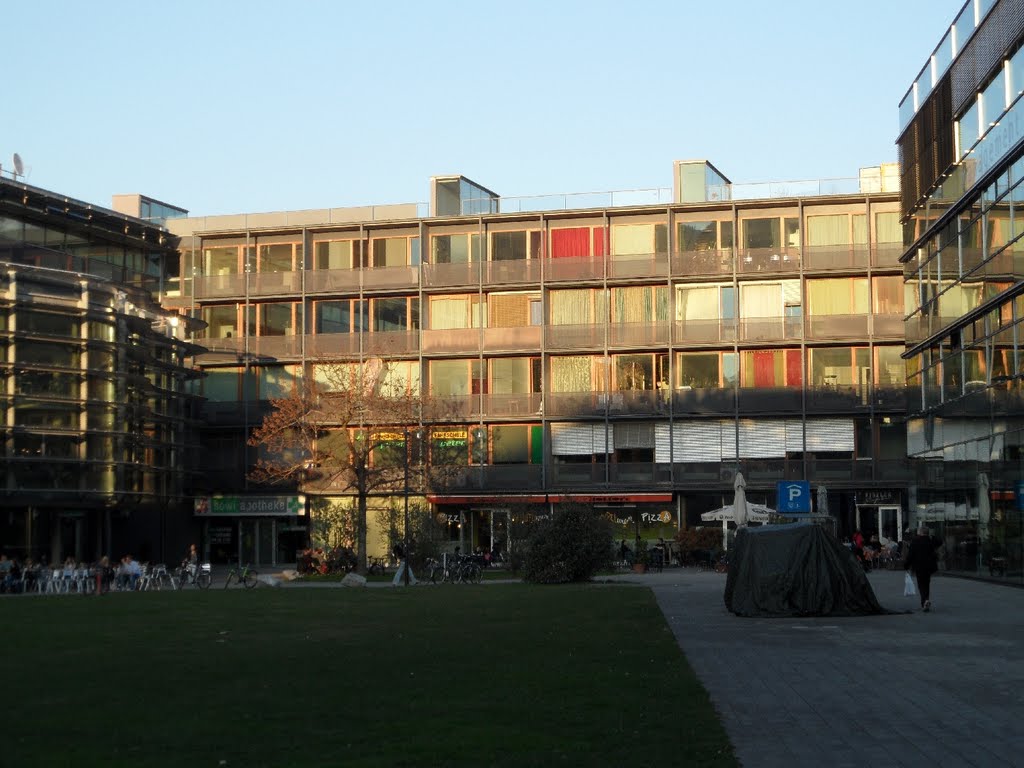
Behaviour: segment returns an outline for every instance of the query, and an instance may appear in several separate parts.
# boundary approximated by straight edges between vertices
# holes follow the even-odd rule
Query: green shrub
[[[613,526],[607,515],[589,506],[570,502],[557,505],[550,517],[535,519],[529,528],[529,534],[524,546],[522,575],[525,580],[536,583],[562,583],[588,581],[597,573],[610,567],[612,559]]]

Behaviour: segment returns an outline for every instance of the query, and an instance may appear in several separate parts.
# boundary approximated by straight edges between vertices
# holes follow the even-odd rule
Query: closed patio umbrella
[[[745,493],[746,483],[744,478],[741,472],[737,472],[734,481],[734,500],[733,504],[735,521],[738,529],[739,528],[747,525],[749,514]]]

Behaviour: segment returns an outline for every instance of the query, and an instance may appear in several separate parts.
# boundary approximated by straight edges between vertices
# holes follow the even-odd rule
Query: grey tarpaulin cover
[[[725,591],[725,606],[736,615],[750,617],[791,616],[844,616],[888,613],[879,604],[863,569],[853,554],[821,527],[813,524],[789,524],[740,529],[730,559]]]

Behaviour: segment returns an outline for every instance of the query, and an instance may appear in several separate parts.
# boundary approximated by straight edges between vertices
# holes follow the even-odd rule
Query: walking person
[[[917,534],[910,543],[904,565],[905,571],[913,571],[916,577],[922,610],[927,613],[931,607],[930,594],[930,583],[931,575],[938,570],[937,550],[943,545],[938,538],[931,536],[929,529],[924,524],[918,528]]]
[[[400,564],[393,579],[393,586],[402,586],[405,582],[406,569],[408,569],[408,584],[415,585],[417,581],[410,566],[408,564],[407,558],[404,549],[400,543],[396,542],[392,549],[392,553],[395,558]]]

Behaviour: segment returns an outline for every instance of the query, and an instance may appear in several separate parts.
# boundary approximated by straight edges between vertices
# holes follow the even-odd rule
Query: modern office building
[[[1021,238],[1024,191],[1024,6],[1011,0],[969,0],[928,59],[900,105],[901,213],[905,236],[904,268],[907,287],[908,451],[918,470],[908,498],[916,519],[930,522],[945,536],[948,567],[964,572],[1022,579],[1022,509],[1024,505],[1022,390],[1024,383],[1024,265]]]
[[[735,472],[744,472],[748,498],[774,505],[778,480],[806,480],[819,487],[844,531],[859,526],[897,536],[912,477],[906,460],[903,245],[896,168],[876,167],[847,182],[735,186],[708,162],[676,162],[673,190],[507,199],[459,175],[432,178],[429,204],[166,219],[166,228],[178,238],[180,291],[164,303],[202,320],[204,427],[205,498],[198,502],[211,550],[260,562],[289,561],[308,524],[296,496],[269,496],[246,479],[257,454],[245,441],[266,410],[266,399],[288,393],[294,382],[334,362],[357,362],[384,382],[455,403],[456,414],[435,433],[464,465],[453,482],[428,497],[465,547],[487,547],[504,532],[511,509],[573,498],[604,506],[633,533],[667,536],[732,498]]]
[[[195,324],[189,317],[163,309],[159,304],[177,290],[165,268],[175,261],[166,230],[154,224],[4,178],[0,180],[0,347],[3,351],[0,441],[0,547],[8,556],[93,561],[103,555],[118,556],[131,552],[144,560],[178,556],[187,540],[182,538],[192,525],[192,484],[197,446],[194,347]]]

